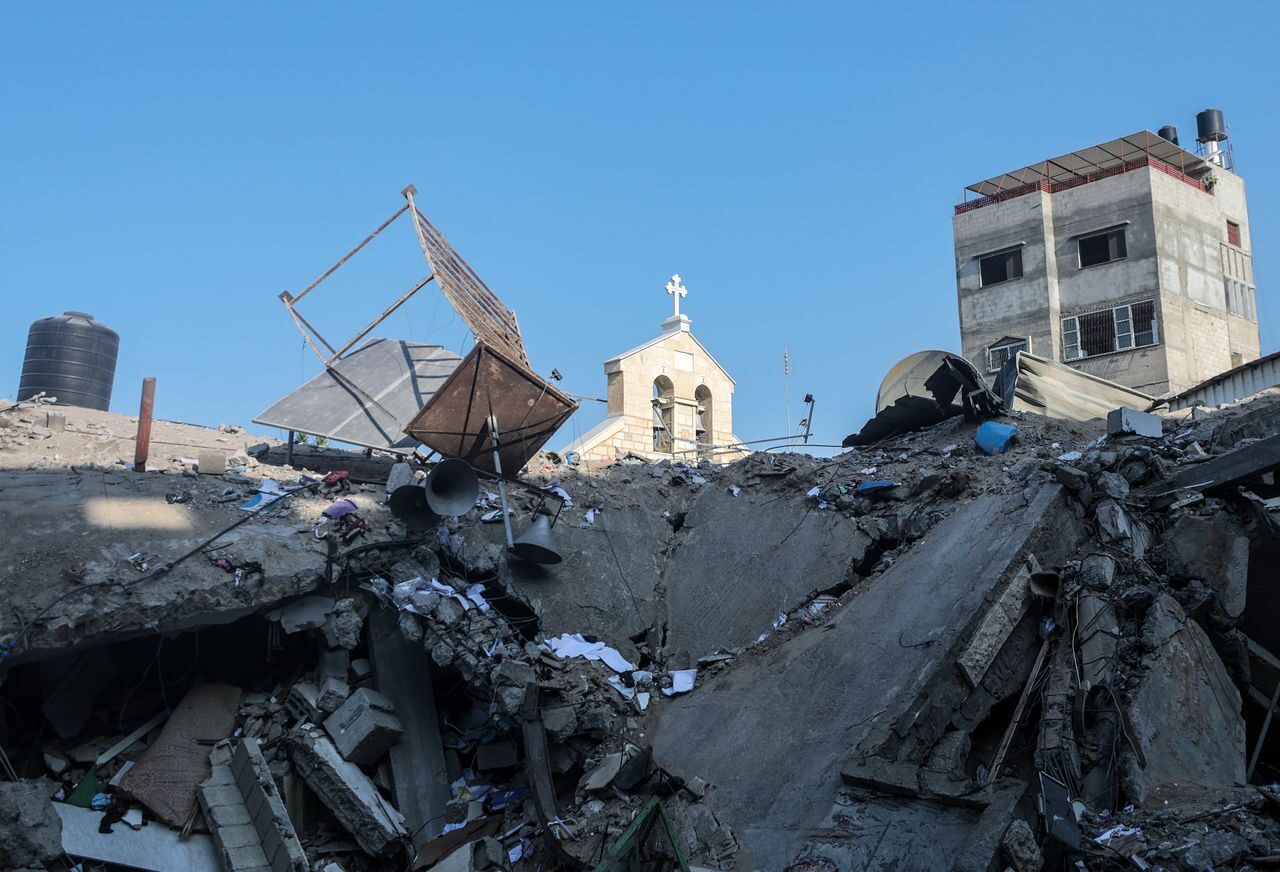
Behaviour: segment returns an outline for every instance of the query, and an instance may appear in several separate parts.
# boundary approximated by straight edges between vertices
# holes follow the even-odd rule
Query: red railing
[[[1172,166],[1148,155],[1144,155],[1140,158],[1112,167],[1059,182],[1038,181],[964,203],[955,205],[955,214],[961,214],[1031,193],[1035,191],[1043,191],[1051,194],[1146,167],[1150,167],[1207,193],[1212,193],[1203,183]]]

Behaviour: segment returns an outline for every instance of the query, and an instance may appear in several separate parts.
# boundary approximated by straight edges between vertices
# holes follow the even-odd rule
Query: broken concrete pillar
[[[255,739],[245,738],[232,746],[220,745],[211,756],[212,770],[210,777],[200,785],[198,796],[201,808],[219,851],[224,872],[307,872],[307,859],[266,761]]]
[[[355,764],[343,759],[334,745],[319,728],[302,726],[290,731],[291,755],[297,772],[367,853],[378,856],[388,853],[407,836],[403,815],[381,797],[376,786]]]
[[[337,710],[324,721],[324,727],[345,759],[361,765],[372,765],[397,741],[403,730],[401,723],[394,713],[394,704],[384,695],[370,688],[361,688],[353,693]]]
[[[425,825],[443,815],[450,796],[449,780],[431,680],[430,658],[421,645],[410,644],[399,635],[394,610],[382,609],[372,615],[368,627],[369,651],[377,666],[379,690],[394,703],[404,730],[399,739],[390,749],[389,759],[396,805],[404,816],[418,848],[435,835],[435,830]]]
[[[1163,434],[1162,420],[1159,416],[1122,407],[1108,413],[1107,420],[1107,432],[1109,436],[1116,436],[1128,434],[1134,434],[1146,437],[1160,438]]]
[[[1128,794],[1141,804],[1156,805],[1163,794],[1186,795],[1188,791],[1222,788],[1245,783],[1245,732],[1240,695],[1203,629],[1185,615],[1180,605],[1168,595],[1160,595],[1149,610],[1143,632],[1143,649],[1150,652],[1143,661],[1147,671],[1131,700],[1130,719],[1146,763],[1145,768],[1130,756],[1127,771]]]

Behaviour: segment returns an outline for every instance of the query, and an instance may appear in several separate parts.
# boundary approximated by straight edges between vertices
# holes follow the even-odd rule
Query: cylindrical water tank
[[[1197,129],[1197,138],[1198,142],[1220,141],[1228,138],[1222,111],[1210,108],[1202,111],[1196,115]]]
[[[17,400],[27,399],[42,392],[57,399],[58,403],[101,410],[108,410],[112,390],[119,343],[119,335],[83,312],[67,311],[63,315],[39,319],[30,326]]]
[[[1158,136],[1176,145],[1179,145],[1177,128],[1171,125],[1167,125],[1160,128],[1158,132]]]

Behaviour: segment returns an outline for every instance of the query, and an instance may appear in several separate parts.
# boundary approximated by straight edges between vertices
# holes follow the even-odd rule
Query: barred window
[[[1148,300],[1093,312],[1064,317],[1062,321],[1063,359],[1070,361],[1111,353],[1156,345],[1159,341],[1158,323],[1155,317],[1154,301]]]
[[[999,372],[1003,365],[1020,351],[1028,350],[1028,342],[1024,340],[1013,342],[1008,342],[988,347],[987,351],[988,371],[994,373]]]

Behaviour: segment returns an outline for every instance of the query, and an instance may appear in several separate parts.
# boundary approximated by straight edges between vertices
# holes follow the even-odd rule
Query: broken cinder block
[[[1108,413],[1107,420],[1107,436],[1116,436],[1128,434],[1134,434],[1146,437],[1160,438],[1163,434],[1162,419],[1156,415],[1131,409],[1122,406]]]
[[[324,727],[345,759],[361,765],[369,765],[377,762],[398,739],[404,728],[394,714],[394,704],[384,695],[370,688],[361,688],[353,693],[337,710],[324,721]]]
[[[229,872],[259,872],[265,868],[275,872],[304,872],[308,868],[306,856],[277,789],[267,762],[255,740],[243,739],[226,755],[226,744],[219,745],[211,755],[213,766],[211,776],[200,785],[198,797],[203,814],[221,854],[222,867]]]

